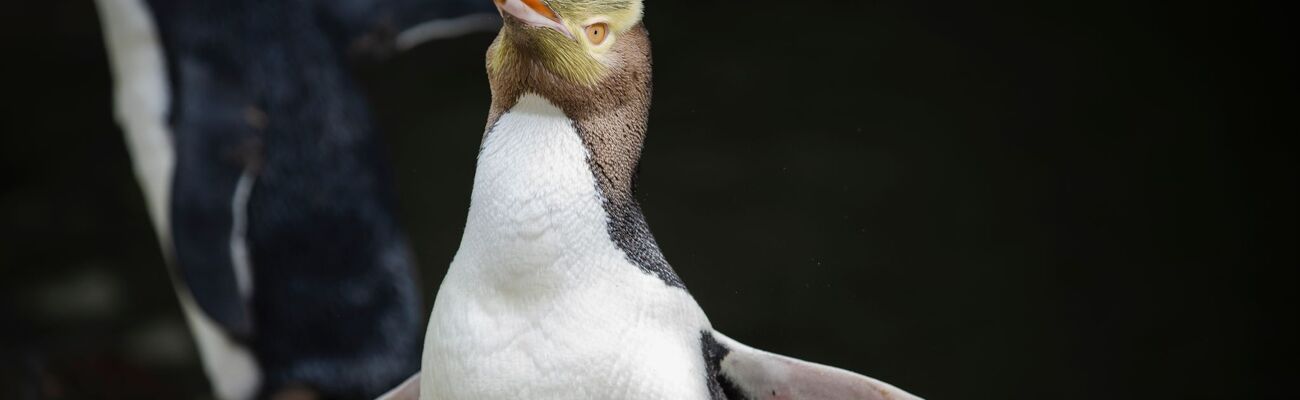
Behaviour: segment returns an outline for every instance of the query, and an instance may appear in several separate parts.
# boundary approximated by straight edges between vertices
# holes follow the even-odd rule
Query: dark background
[[[656,57],[656,95],[639,188],[645,211],[668,257],[720,330],[753,346],[860,371],[932,399],[1270,399],[1295,398],[1296,336],[1296,214],[1296,93],[1293,15],[1268,5],[1191,1],[1162,6],[1125,1],[981,2],[881,1],[651,1],[646,9]],[[5,397],[34,382],[68,398],[195,398],[206,389],[110,108],[110,82],[94,9],[88,0],[21,0],[0,5],[0,379]],[[481,60],[491,33],[423,46],[383,62],[360,62],[357,69],[387,136],[398,174],[402,220],[416,247],[429,301],[459,241],[489,97]]]

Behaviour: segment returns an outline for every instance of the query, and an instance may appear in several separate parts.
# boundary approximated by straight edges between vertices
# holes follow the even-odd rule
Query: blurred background
[[[646,20],[655,50],[655,99],[639,183],[640,199],[663,250],[720,331],[756,347],[863,372],[931,399],[1294,398],[1296,322],[1296,150],[1286,138],[1296,134],[1294,23],[1274,6],[1193,1],[1167,5],[1120,1],[1015,2],[856,1],[734,2],[648,0]],[[111,82],[95,9],[89,0],[9,1],[0,10],[0,76],[4,87],[0,121],[0,398],[28,398],[33,389],[49,398],[94,399],[206,398],[208,390],[172,288],[111,105]],[[396,167],[401,220],[415,247],[427,307],[460,239],[489,98],[482,57],[493,33],[430,43],[384,60],[357,60],[353,70],[366,91]]]

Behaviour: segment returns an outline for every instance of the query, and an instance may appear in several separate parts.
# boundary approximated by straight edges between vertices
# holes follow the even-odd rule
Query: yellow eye
[[[596,23],[585,28],[588,41],[594,45],[600,45],[605,41],[608,35],[609,27],[607,23]]]

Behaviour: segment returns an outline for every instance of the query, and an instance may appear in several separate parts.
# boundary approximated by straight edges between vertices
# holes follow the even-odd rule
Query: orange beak
[[[540,0],[493,0],[504,19],[507,14],[528,26],[554,29],[570,39],[575,39],[573,35],[554,11]]]

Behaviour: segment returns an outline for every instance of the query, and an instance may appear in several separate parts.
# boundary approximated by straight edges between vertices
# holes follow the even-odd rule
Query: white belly
[[[696,303],[683,289],[674,288],[630,263],[608,234],[602,201],[587,163],[588,152],[568,117],[541,97],[527,95],[501,119],[485,140],[478,164],[470,212],[461,246],[439,291],[427,330],[422,375],[422,399],[653,399],[676,400],[708,399],[700,349],[700,333],[709,323]]]

